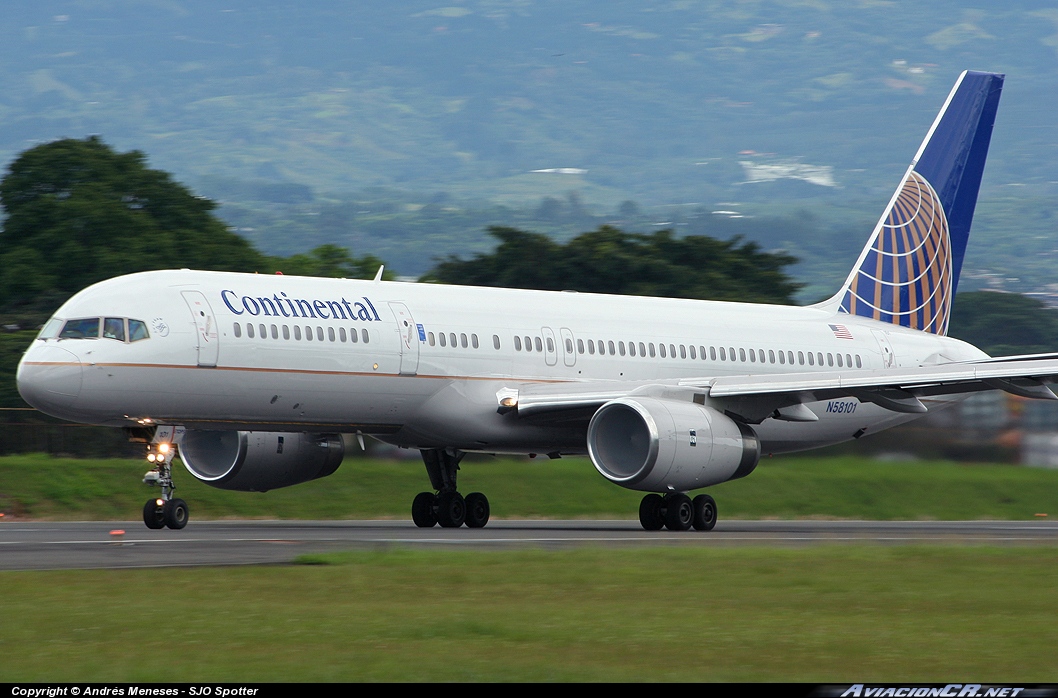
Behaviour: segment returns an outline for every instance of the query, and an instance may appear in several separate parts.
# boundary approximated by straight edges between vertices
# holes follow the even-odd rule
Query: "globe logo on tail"
[[[866,251],[841,303],[841,311],[936,334],[946,335],[952,299],[952,257],[948,222],[938,195],[928,181],[918,173],[911,170]]]

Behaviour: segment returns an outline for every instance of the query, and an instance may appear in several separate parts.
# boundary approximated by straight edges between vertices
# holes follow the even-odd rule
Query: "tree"
[[[491,227],[488,232],[500,242],[492,254],[480,254],[469,260],[451,257],[436,265],[422,280],[449,283],[618,294],[645,295],[755,302],[790,303],[799,286],[785,274],[784,268],[796,261],[791,255],[764,252],[754,243],[735,239],[722,241],[705,236],[675,237],[670,230],[647,235],[627,233],[611,226],[603,226],[595,231],[583,234],[563,245],[544,235],[503,227]]]
[[[65,139],[26,150],[12,164],[0,184],[0,202],[7,216],[0,234],[0,296],[3,306],[27,302],[49,288],[68,295],[96,281],[129,272],[174,267],[252,271],[262,266],[266,258],[212,214],[215,203],[192,193],[163,171],[149,169],[141,152],[117,153],[96,136],[81,140]]]
[[[949,335],[967,341],[993,356],[1052,352],[1058,350],[1058,313],[1037,299],[1017,294],[983,291],[956,294],[949,326]]]
[[[335,278],[373,278],[382,263],[380,259],[372,255],[367,255],[359,258],[353,257],[347,249],[333,244],[324,244],[306,253],[296,254],[286,258],[274,258],[276,268],[286,274]],[[394,278],[393,272],[386,270],[383,275],[383,279],[390,280]]]

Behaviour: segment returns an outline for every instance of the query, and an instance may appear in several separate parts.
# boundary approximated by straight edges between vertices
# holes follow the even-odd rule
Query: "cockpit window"
[[[147,327],[145,322],[139,320],[129,319],[128,321],[129,335],[129,341],[134,342],[140,340],[149,338]]]
[[[59,336],[61,339],[82,338],[99,338],[100,318],[96,317],[94,318],[88,318],[68,320],[65,324]]]
[[[125,327],[123,318],[105,318],[103,325],[103,337],[117,340],[123,342],[125,341]]]
[[[57,337],[63,325],[63,319],[53,317],[43,327],[38,335],[38,339],[45,340]]]

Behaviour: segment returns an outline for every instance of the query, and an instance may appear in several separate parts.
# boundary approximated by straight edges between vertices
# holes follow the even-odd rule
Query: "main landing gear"
[[[160,486],[162,492],[160,497],[148,499],[143,508],[143,519],[146,526],[151,529],[159,529],[166,527],[176,530],[185,528],[190,515],[187,504],[184,500],[172,496],[175,486],[172,480],[171,461],[175,454],[175,446],[165,443],[148,445],[147,461],[155,466],[145,474],[143,482],[150,486]]]
[[[422,492],[413,499],[412,516],[415,525],[426,529],[438,524],[446,528],[457,528],[465,524],[471,528],[481,528],[487,524],[490,514],[490,507],[486,495],[477,492],[469,494],[464,498],[457,490],[456,483],[459,464],[465,453],[452,449],[425,449],[421,452],[432,486],[438,493]]]
[[[713,529],[717,520],[717,510],[715,501],[711,496],[704,494],[698,495],[693,500],[685,493],[670,493],[663,496],[652,492],[642,499],[639,510],[639,516],[642,527],[647,530],[660,530],[663,526],[673,531],[685,531],[694,528],[700,531],[708,531]]]

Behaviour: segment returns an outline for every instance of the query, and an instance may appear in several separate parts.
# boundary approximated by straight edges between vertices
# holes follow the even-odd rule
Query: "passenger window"
[[[780,350],[778,353],[779,363],[783,365],[785,365],[786,362],[785,357],[785,352]]]
[[[636,356],[636,342],[628,342],[628,349],[629,355],[633,357]]]
[[[322,342],[323,340],[324,342],[324,335],[323,328],[319,326],[317,326],[316,331],[317,340]]]
[[[302,338],[301,327],[295,325],[293,329],[294,329],[294,336],[295,340],[300,341]]]
[[[860,355],[855,355],[855,358],[856,368],[862,368],[861,359]]]
[[[128,321],[129,331],[129,341],[133,342],[149,338],[147,327],[145,322],[138,320],[131,319]]]
[[[666,347],[664,344],[659,344],[659,346],[660,354],[661,358],[667,358],[667,354]]]
[[[775,354],[774,350],[768,350],[768,362],[772,364],[774,364],[776,360],[775,358]]]
[[[573,354],[573,343],[571,339],[567,338],[565,340],[566,354]]]
[[[808,365],[813,366],[814,366],[814,355],[812,352],[808,352],[807,357],[808,355]]]
[[[532,351],[532,342],[531,337],[525,335],[524,339],[525,349],[528,353]]]
[[[428,335],[428,343],[430,347],[435,346],[435,336],[433,332],[429,332]],[[354,334],[355,337],[355,331],[353,334]],[[356,341],[355,339],[352,341]]]
[[[347,342],[347,336],[346,329],[343,327],[339,329],[339,338],[342,343]]]
[[[842,356],[839,352],[836,356],[837,361],[837,365],[839,368],[844,366],[843,365],[843,358]]]
[[[679,348],[680,352],[680,358],[682,359],[686,359],[687,355],[685,345],[680,344]]]
[[[552,354],[555,350],[553,339],[551,337],[547,337],[546,339],[547,351]]]
[[[715,361],[716,361],[717,357],[717,355],[715,347],[711,346],[710,345],[709,352],[710,360]],[[704,353],[703,351],[703,355],[704,357]]]
[[[274,324],[270,326],[271,334],[272,338],[274,339],[278,339],[278,327]]]
[[[852,366],[852,359],[850,354],[846,354],[845,356],[846,362],[846,366],[851,368]]]
[[[621,356],[625,356],[626,352],[626,350],[625,345],[623,341],[619,341],[618,344],[618,349],[619,353]]]
[[[541,338],[538,336],[534,338],[534,345],[537,352],[543,352],[543,346]]]
[[[517,352],[522,350],[522,346],[520,337],[516,335],[515,337],[514,335],[514,346]]]
[[[264,324],[260,324],[259,326],[260,338],[264,339],[268,338],[267,328]]]
[[[305,339],[308,341],[312,341],[313,337],[313,329],[309,326],[305,326]]]
[[[289,326],[285,325],[282,327],[282,331],[284,340],[289,340],[290,338],[290,331]]]
[[[456,334],[453,332],[449,334],[449,342],[451,347],[456,349],[457,345],[457,341]]]
[[[446,334],[442,332],[443,333],[439,333],[439,342],[441,347],[447,347],[447,341]]]
[[[334,342],[335,340],[335,333],[333,327],[329,327],[327,331],[328,335],[328,338],[330,342]]]
[[[697,358],[696,352],[696,348],[692,345],[689,347],[690,357],[693,360]]]
[[[751,362],[756,362],[756,355],[754,350],[750,349],[748,353],[749,353],[749,358]]]
[[[471,343],[472,347],[476,349],[479,348],[479,343],[478,338],[476,334],[472,334],[471,337]]]
[[[823,366],[824,361],[822,352],[817,352],[817,362],[819,366]]]
[[[493,338],[494,349],[499,350],[501,347],[500,339],[498,335],[494,335]]]
[[[468,339],[466,333],[460,333],[460,345],[463,349],[468,347]]]
[[[646,346],[643,342],[639,342],[639,354],[642,358],[643,357],[647,356]]]
[[[242,333],[240,323],[235,322],[233,327],[234,335],[238,338],[242,336]]]
[[[362,338],[364,343],[368,343],[370,339],[370,336],[368,331],[366,328],[361,330]]]
[[[798,364],[800,365],[804,365],[805,363],[804,353],[802,351],[798,351],[797,354],[798,360]]]
[[[742,362],[746,362],[747,359],[746,354],[744,348],[739,348],[739,360]]]
[[[595,353],[595,349],[594,340],[589,339],[587,343],[588,345],[588,351],[589,355],[594,355]]]
[[[584,342],[582,339],[577,339],[578,354],[584,355],[583,354],[585,353],[585,349]]]
[[[833,354],[828,352],[827,355],[827,365],[831,367],[834,365]]]
[[[79,338],[99,338],[100,318],[89,318],[70,320],[66,322],[59,336],[60,339]]]
[[[358,333],[355,328],[351,328],[349,332],[350,342],[353,343],[358,343]]]
[[[248,323],[247,326],[247,336],[250,338],[254,338],[255,334],[254,327],[252,323]]]
[[[722,361],[726,361],[727,359],[725,349],[724,347],[720,347],[719,351],[720,355],[720,360]]]

